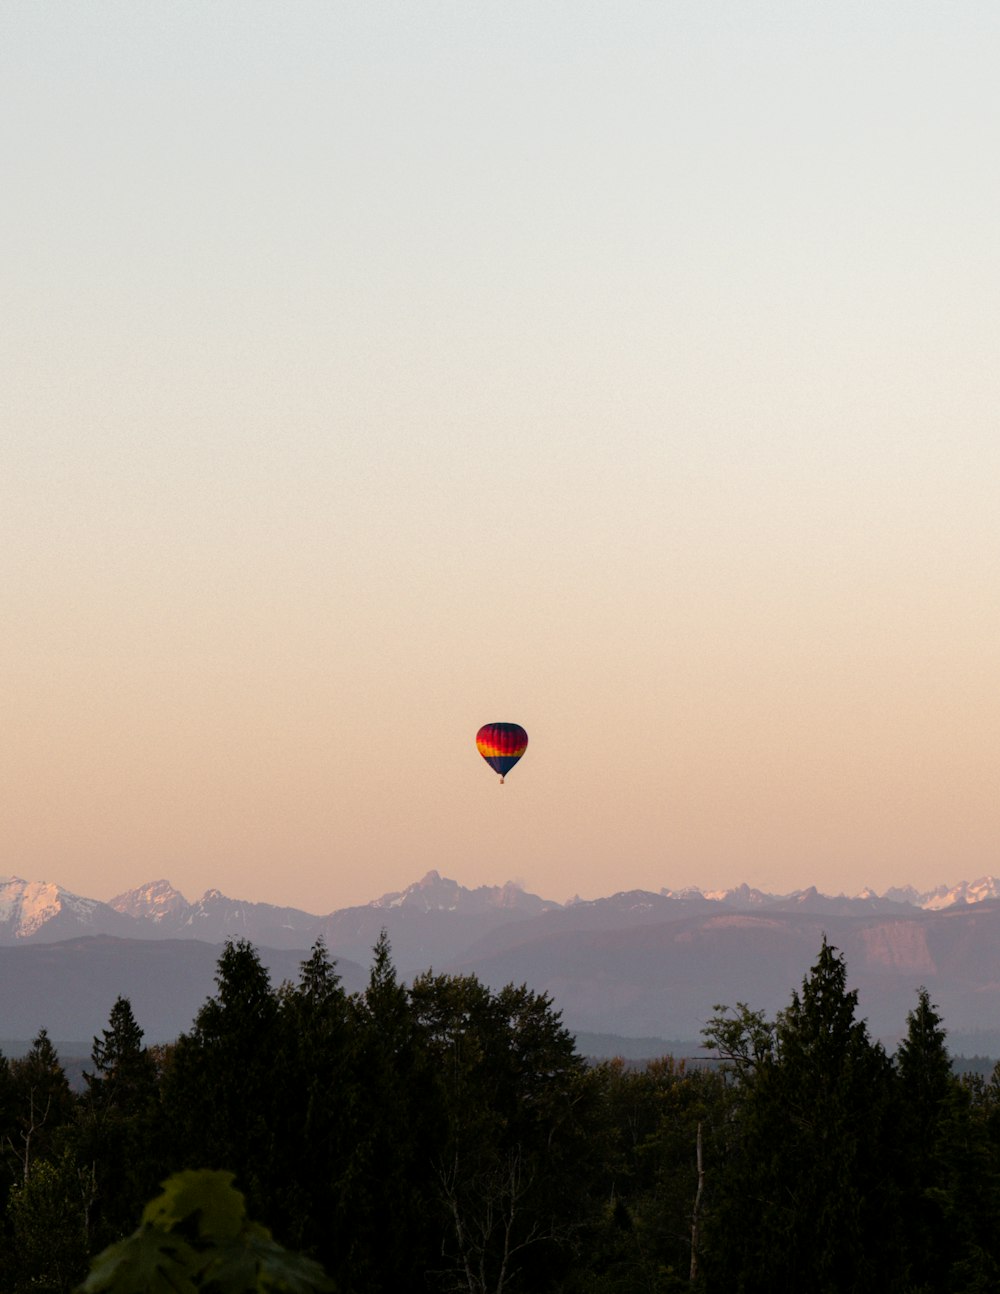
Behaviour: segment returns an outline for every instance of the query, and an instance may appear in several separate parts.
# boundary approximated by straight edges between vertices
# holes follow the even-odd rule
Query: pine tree
[[[157,1073],[153,1057],[143,1045],[143,1031],[135,1020],[129,999],[119,996],[111,1009],[108,1028],[93,1039],[91,1061],[94,1071],[84,1071],[86,1091],[81,1103],[75,1138],[79,1160],[91,1168],[96,1196],[89,1220],[92,1244],[100,1247],[127,1233],[132,1224],[136,1207],[155,1185],[158,1177],[154,1148],[157,1113]]]
[[[440,1105],[431,1065],[411,1007],[409,991],[398,981],[388,938],[384,929],[375,945],[367,989],[351,1001],[359,1080],[353,1119],[357,1137],[351,1159],[348,1246],[340,1272],[350,1275],[351,1286],[361,1294],[418,1287],[433,1260],[435,1235],[430,1190],[434,1152],[441,1135]]]
[[[285,1098],[275,1109],[275,1205],[271,1223],[288,1245],[311,1252],[332,1271],[337,1266],[347,1232],[346,1218],[350,1211],[351,1173],[358,1133],[356,1117],[361,1082],[350,1003],[324,944],[319,940],[301,966],[298,985],[285,985],[279,990],[281,1051],[273,1060]]]
[[[5,1148],[16,1162],[18,1176],[23,1183],[29,1179],[33,1162],[37,1158],[55,1159],[59,1155],[61,1139],[75,1112],[75,1102],[64,1070],[46,1030],[42,1027],[27,1054],[10,1062],[9,1073],[10,1124]]]
[[[884,1153],[892,1071],[881,1047],[870,1040],[864,1023],[855,1019],[857,992],[847,989],[845,960],[824,938],[819,958],[775,1026],[775,1053],[754,1067],[739,1108],[739,1137],[718,1194],[708,1269],[708,1289],[753,1294],[782,1290],[808,1290],[813,1294],[885,1294],[898,1276],[896,1204],[891,1167]]]
[[[143,1031],[135,1020],[129,999],[119,995],[111,1009],[108,1028],[98,1037],[93,1038],[91,1057],[93,1072],[84,1071],[84,1078],[92,1105],[103,1111],[113,1110],[125,1115],[134,1114],[150,1100],[155,1086],[155,1069],[152,1058],[143,1046]]]
[[[950,1214],[960,1226],[963,1236],[962,1252],[953,1265],[950,1275],[950,1288],[965,1294],[990,1294],[1000,1288],[1000,1237],[997,1233],[996,1219],[1000,1214],[1000,1066],[998,1062],[988,1080],[974,1074],[963,1075],[959,1081],[963,1125],[951,1137],[953,1158],[957,1157],[961,1170],[958,1189],[951,1191]]]
[[[275,1130],[279,1122],[276,1114],[287,1097],[276,1064],[283,1051],[278,999],[256,949],[246,940],[228,941],[219,959],[216,976],[217,993],[202,1006],[189,1033],[178,1039],[162,1084],[167,1136],[167,1166],[172,1169],[202,1167],[234,1171],[255,1212],[270,1219],[274,1184]]]
[[[896,1054],[902,1212],[904,1221],[907,1262],[914,1291],[933,1291],[949,1288],[959,1270],[983,1269],[980,1253],[983,1241],[991,1237],[993,1225],[977,1226],[977,1219],[982,1219],[984,1199],[995,1195],[995,1174],[983,1152],[983,1142],[973,1134],[969,1099],[965,1089],[953,1074],[942,1021],[925,988],[921,987],[916,1008],[907,1015],[907,1032]]]

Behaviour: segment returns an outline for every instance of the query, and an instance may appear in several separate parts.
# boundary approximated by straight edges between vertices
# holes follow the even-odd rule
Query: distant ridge
[[[674,889],[622,891],[602,899],[559,902],[532,895],[514,883],[469,889],[433,870],[403,890],[385,894],[366,903],[319,916],[294,908],[230,898],[211,888],[192,903],[166,879],[153,880],[114,897],[107,903],[77,895],[52,882],[0,876],[0,945],[51,941],[82,934],[107,934],[139,938],[193,938],[214,943],[239,935],[278,948],[305,948],[318,938],[361,938],[369,949],[389,912],[402,913],[416,924],[419,918],[460,918],[484,929],[549,913],[570,911],[575,925],[588,910],[597,926],[628,908],[635,919],[656,921],[668,912],[749,911],[792,911],[849,915],[917,910],[936,911],[1000,900],[1000,881],[992,875],[918,893],[913,887],[891,888],[881,897],[868,887],[855,896],[828,896],[811,887],[784,894],[771,894],[745,884],[725,890]]]
[[[89,1037],[103,1028],[116,993],[133,994],[147,1015],[136,1014],[151,1041],[173,1038],[212,989],[214,964],[227,937],[252,940],[278,979],[293,976],[315,941],[322,938],[350,990],[364,986],[373,946],[385,929],[399,976],[406,980],[423,971],[474,974],[494,988],[513,981],[550,995],[568,1027],[578,1034],[646,1039],[696,1039],[717,1004],[742,1001],[771,1015],[787,1005],[826,937],[845,953],[851,985],[873,1033],[889,1041],[903,1033],[919,987],[926,985],[952,1035],[985,1039],[1000,1036],[1000,890],[992,876],[920,894],[909,889],[830,896],[812,887],[777,896],[744,885],[728,890],[625,890],[605,898],[557,903],[510,885],[467,888],[433,870],[406,889],[326,915],[230,898],[213,889],[191,903],[166,880],[150,882],[104,903],[71,894],[53,883],[0,878],[0,1037],[20,1038],[45,1025],[52,1036]]]

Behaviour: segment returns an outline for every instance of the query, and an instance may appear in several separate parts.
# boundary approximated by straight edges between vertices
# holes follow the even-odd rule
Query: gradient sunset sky
[[[324,912],[402,888],[433,867],[469,886],[517,880],[549,898],[745,881],[776,891],[939,884],[1000,869],[1000,8],[995,3],[512,0],[459,3],[14,0],[0,8],[3,431],[0,440],[0,874],[50,880],[97,899],[163,876],[193,899],[206,889]],[[523,724],[531,745],[503,788],[475,750],[476,729],[496,720]]]

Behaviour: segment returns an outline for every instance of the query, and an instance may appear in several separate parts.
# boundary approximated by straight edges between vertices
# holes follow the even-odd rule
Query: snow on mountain
[[[659,891],[662,896],[688,902],[701,899],[739,910],[767,907],[787,909],[794,906],[812,911],[887,911],[900,905],[929,910],[941,910],[959,903],[971,904],[1000,898],[1000,882],[991,876],[973,882],[963,882],[951,887],[945,886],[923,893],[912,886],[890,888],[881,896],[869,885],[853,896],[823,894],[814,886],[780,895],[764,892],[745,883],[729,889],[707,890],[691,887],[680,890],[664,888]]]
[[[687,901],[697,899],[702,899],[712,902],[717,902],[740,909],[754,907],[773,902],[776,897],[751,887],[746,882],[738,886],[723,890],[702,890],[697,887],[690,887],[680,890],[663,888],[658,892],[664,897]]]
[[[123,893],[111,899],[109,905],[117,911],[132,917],[151,921],[158,924],[186,912],[191,904],[166,879],[160,879]]]
[[[497,909],[513,910],[528,915],[562,905],[528,893],[511,881],[502,886],[482,886],[469,890],[450,878],[442,878],[437,870],[431,870],[420,880],[400,892],[388,893],[370,903],[369,907],[394,909],[406,908],[429,912],[444,912],[481,913]]]
[[[889,889],[881,898],[869,886],[853,897],[823,895],[813,886],[785,895],[773,895],[743,884],[732,888],[702,891],[698,888],[622,891],[605,899],[561,903],[531,894],[515,883],[467,888],[434,870],[402,891],[388,893],[364,905],[319,916],[292,908],[228,898],[215,888],[191,903],[166,879],[151,881],[116,896],[107,904],[73,894],[56,884],[13,877],[0,878],[0,943],[47,942],[91,933],[143,938],[193,938],[215,943],[237,936],[275,948],[308,947],[319,937],[336,942],[347,939],[353,956],[361,957],[366,941],[369,949],[384,924],[394,925],[393,940],[402,940],[415,956],[422,955],[431,937],[438,948],[489,931],[496,925],[542,917],[564,924],[612,925],[619,920],[657,921],[668,915],[663,905],[677,910],[782,911],[852,914],[899,912],[909,908],[936,911],[1000,900],[1000,881],[991,875],[922,893],[911,887]],[[406,917],[406,931],[396,927],[397,919]]]
[[[19,937],[28,937],[60,911],[61,903],[59,887],[51,883],[41,882],[29,882],[17,877],[9,877],[0,881],[0,919]]]
[[[32,939],[57,939],[71,934],[105,932],[122,934],[121,921],[109,905],[73,894],[52,882],[28,881],[18,877],[1,877],[0,882],[0,941],[16,942]]]
[[[230,938],[244,938],[276,948],[310,946],[321,933],[322,918],[297,909],[230,898],[216,888],[209,889],[196,902],[189,902],[166,879],[148,883],[113,898],[110,906],[133,921],[137,938],[191,938],[218,943]]]
[[[951,886],[941,885],[929,891],[921,892],[910,886],[892,888],[887,890],[883,898],[910,904],[929,911],[937,911],[958,905],[982,903],[1000,899],[1000,879],[988,875],[973,881],[961,881]]]
[[[939,910],[959,904],[975,904],[1000,898],[1000,881],[992,876],[986,876],[971,882],[962,881],[951,887],[941,886],[918,898],[919,906],[927,910]]]
[[[892,887],[886,891],[884,897],[889,900],[904,903],[908,903],[917,907],[921,907],[921,894],[911,884],[904,887]]]
[[[363,985],[373,946],[386,931],[397,972],[404,981],[421,972],[474,973],[495,987],[521,981],[553,996],[571,1029],[676,1038],[696,1037],[713,1002],[745,1000],[770,1013],[783,1008],[791,987],[805,974],[824,934],[844,951],[871,1027],[879,1035],[901,1030],[918,984],[926,984],[954,1030],[1000,1030],[1000,1005],[994,1006],[1000,969],[1000,883],[990,877],[931,890],[826,896],[812,886],[781,897],[742,885],[726,890],[624,890],[605,898],[561,904],[528,893],[516,884],[467,888],[433,870],[402,891],[320,917],[292,908],[232,899],[213,888],[191,904],[167,880],[151,881],[104,903],[74,895],[52,883],[0,877],[0,960],[5,992],[0,1001],[0,1036],[26,1036],[27,1022],[87,1021],[83,1036],[96,1030],[88,1011],[106,1013],[115,993],[125,992],[150,1014],[151,1037],[173,1037],[204,997],[218,947],[228,937],[246,937],[267,956],[279,977],[294,975],[308,949],[321,937],[353,990]],[[185,988],[181,1005],[166,1001],[198,969],[197,983]],[[19,987],[22,966],[34,987]]]
[[[302,947],[313,944],[321,934],[322,918],[298,909],[229,898],[216,888],[208,890],[196,903],[190,905],[177,932],[185,936],[220,941],[232,937],[242,937],[274,947]]]

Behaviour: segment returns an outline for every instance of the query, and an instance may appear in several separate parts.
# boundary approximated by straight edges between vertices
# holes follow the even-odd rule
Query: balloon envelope
[[[528,742],[527,732],[517,724],[499,722],[484,725],[477,733],[476,742],[479,752],[487,763],[503,778],[518,761],[525,752]]]

